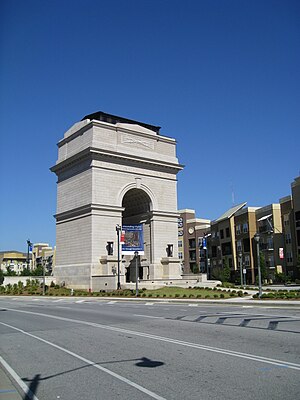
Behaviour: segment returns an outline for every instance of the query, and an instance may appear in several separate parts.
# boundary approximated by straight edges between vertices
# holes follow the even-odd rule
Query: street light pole
[[[45,264],[46,262],[44,258],[42,262],[43,268],[43,297],[45,294]]]
[[[31,248],[32,244],[30,240],[28,238],[27,243],[27,268],[29,271],[29,263],[30,265],[29,258],[29,252]]]
[[[138,251],[135,251],[134,253],[136,261],[136,297],[138,297]]]
[[[242,287],[243,284],[243,278],[242,263],[242,254],[240,251],[238,254],[239,259],[240,271],[240,283]]]
[[[117,237],[117,264],[118,266],[117,271],[118,279],[117,286],[117,290],[121,289],[120,280],[120,239],[121,227],[120,225],[116,225]]]
[[[257,259],[258,271],[258,275],[259,293],[259,298],[261,298],[262,294],[262,285],[261,276],[260,259],[260,254],[259,243],[260,237],[258,233],[257,232],[254,236],[255,242],[256,240],[257,248]]]

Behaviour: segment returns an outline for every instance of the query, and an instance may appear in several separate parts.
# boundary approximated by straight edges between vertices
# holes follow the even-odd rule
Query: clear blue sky
[[[215,219],[232,205],[232,190],[235,203],[247,201],[249,206],[267,205],[290,193],[290,182],[299,175],[300,165],[300,24],[300,0],[193,0],[119,0],[47,0],[1,0],[0,5],[0,38],[1,42],[0,99],[1,168],[0,183],[0,250],[26,250],[26,241],[55,243],[56,176],[48,170],[57,159],[57,144],[66,130],[85,115],[99,110],[161,126],[161,134],[177,138],[179,161],[187,167],[178,176],[178,208],[194,208],[198,217]]]

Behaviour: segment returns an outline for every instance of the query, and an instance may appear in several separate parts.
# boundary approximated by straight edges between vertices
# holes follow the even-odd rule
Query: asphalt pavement
[[[300,301],[258,301],[241,298],[218,300],[174,299],[170,301],[140,298],[135,299],[80,297],[57,298],[49,297],[11,297],[0,297],[0,312],[1,355],[6,366],[0,370],[0,399],[24,400],[26,392],[34,400],[62,399],[66,400],[87,399],[140,399],[153,398],[161,400],[194,399],[264,399],[295,399],[300,392],[299,379],[300,366],[299,347],[300,321]]]

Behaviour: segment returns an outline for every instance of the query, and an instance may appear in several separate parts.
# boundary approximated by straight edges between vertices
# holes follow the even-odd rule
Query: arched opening
[[[134,255],[124,255],[126,272],[126,282],[136,282],[136,262],[138,262],[138,273],[139,279],[149,279],[149,267],[152,258],[151,245],[151,227],[152,205],[150,197],[144,190],[135,188],[129,190],[124,196],[122,202],[122,206],[124,209],[122,216],[122,226],[127,225],[132,225],[141,224],[143,229],[144,255],[139,255],[137,259]]]

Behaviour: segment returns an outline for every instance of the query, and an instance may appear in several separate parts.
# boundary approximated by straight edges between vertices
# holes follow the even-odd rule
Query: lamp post
[[[258,272],[258,276],[259,294],[259,298],[261,298],[262,294],[262,287],[261,276],[260,259],[260,253],[259,244],[260,236],[257,232],[254,236],[255,242],[256,240],[257,250],[257,258]]]
[[[240,283],[242,287],[243,284],[243,278],[242,263],[242,252],[239,252],[238,255],[239,259],[240,273]]]
[[[205,232],[202,241],[202,247],[205,252],[205,260],[206,268],[207,278],[209,281],[210,277],[209,265],[208,254],[208,248],[207,239],[207,235]]]
[[[135,251],[134,253],[136,261],[136,297],[138,297],[138,251]]]
[[[44,258],[42,259],[43,273],[43,297],[45,294],[45,269],[46,259]]]
[[[117,290],[121,289],[120,280],[120,239],[121,227],[118,223],[116,226],[117,236],[117,267],[118,265],[117,272],[118,277],[117,286]]]
[[[243,270],[244,282],[244,286],[248,285],[247,284],[246,279],[246,270],[244,262],[242,265],[243,266]]]
[[[32,244],[30,240],[28,238],[27,243],[27,268],[29,271],[29,253],[32,249]]]

